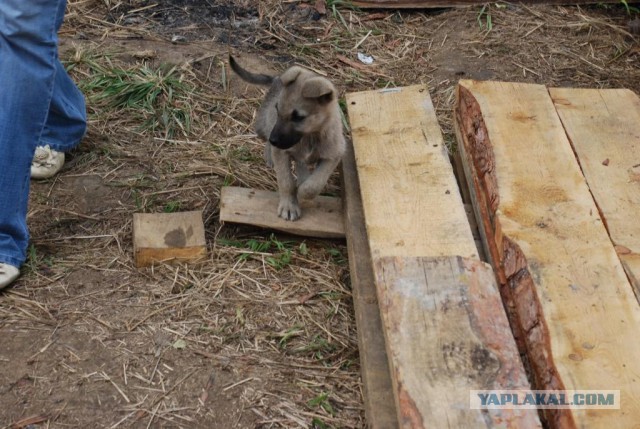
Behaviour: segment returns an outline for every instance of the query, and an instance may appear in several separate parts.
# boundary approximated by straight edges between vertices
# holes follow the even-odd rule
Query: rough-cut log
[[[461,81],[458,88],[455,118],[460,147],[484,244],[496,272],[511,324],[537,389],[620,389],[621,410],[544,410],[544,416],[550,428],[636,428],[640,420],[640,362],[640,309],[584,179],[547,90],[545,86],[491,82]]]
[[[457,257],[413,258],[380,258],[375,263],[376,282],[379,288],[380,304],[387,340],[390,360],[393,368],[392,377],[398,396],[401,428],[509,428],[520,429],[541,427],[536,410],[475,410],[469,408],[470,389],[528,389],[529,385],[501,302],[493,271],[489,265],[478,260]]]
[[[347,94],[347,100],[369,249],[363,256],[371,257],[384,331],[399,425],[404,428],[477,427],[501,427],[501,423],[510,422],[511,427],[536,427],[537,415],[529,411],[522,413],[485,413],[469,409],[469,390],[528,386],[491,271],[478,261],[476,247],[427,89],[422,85],[389,90]],[[468,261],[459,260],[460,255],[473,257]],[[496,326],[500,332],[490,331]]]
[[[640,98],[630,90],[620,89],[550,89],[550,93],[594,198],[623,265],[636,291],[636,296],[640,298]]]
[[[437,8],[460,7],[475,5],[480,6],[488,2],[481,0],[389,0],[355,0],[350,3],[356,6],[363,8],[385,8],[389,9],[406,8]],[[582,4],[619,3],[620,0],[528,0],[521,0],[520,3],[527,4]]]
[[[322,238],[344,238],[342,203],[340,198],[325,196],[319,196],[310,201],[304,201],[301,206],[303,213],[301,218],[295,222],[284,220],[277,215],[277,210],[279,199],[277,192],[235,187],[223,187],[221,191],[220,206],[220,220],[224,222],[242,223],[285,232],[297,235]]]
[[[360,190],[353,151],[353,147],[349,144],[342,163],[342,176],[343,182],[345,223],[351,284],[356,321],[367,427],[371,429],[397,429],[398,425],[391,380],[374,280],[370,249],[366,232]]]

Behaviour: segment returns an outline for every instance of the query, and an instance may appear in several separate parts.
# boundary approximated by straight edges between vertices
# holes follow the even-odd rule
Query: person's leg
[[[56,74],[52,98],[48,116],[38,146],[48,145],[51,149],[61,152],[67,152],[78,144],[86,132],[86,110],[84,97],[75,84],[68,75],[60,62],[56,59]]]
[[[31,179],[45,179],[51,177],[61,170],[65,159],[64,153],[76,146],[82,138],[86,130],[86,109],[83,95],[68,75],[60,62],[56,60],[56,77],[52,99],[49,112],[41,138],[38,143],[31,167]]]
[[[0,5],[0,82],[2,86],[0,93],[0,264],[7,264],[13,267],[20,267],[25,260],[28,241],[28,232],[26,220],[29,190],[30,168],[36,145],[40,141],[51,104],[57,72],[57,26],[63,17],[65,0],[1,0]]]
[[[40,179],[50,177],[60,170],[64,162],[64,154],[79,143],[86,130],[86,109],[84,97],[75,84],[68,75],[59,60],[56,58],[56,71],[53,94],[48,115],[42,135],[38,143],[32,164],[31,171],[32,178]],[[59,18],[56,23],[56,32],[60,28],[64,14],[65,1],[60,3],[58,14]]]

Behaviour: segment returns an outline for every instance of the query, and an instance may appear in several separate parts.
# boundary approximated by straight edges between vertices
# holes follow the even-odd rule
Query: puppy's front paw
[[[317,187],[313,181],[307,180],[301,184],[298,188],[297,194],[298,200],[310,200],[316,197],[320,193],[322,188]]]
[[[278,207],[278,216],[286,220],[294,221],[300,218],[301,214],[301,210],[298,203],[293,200],[281,200]]]

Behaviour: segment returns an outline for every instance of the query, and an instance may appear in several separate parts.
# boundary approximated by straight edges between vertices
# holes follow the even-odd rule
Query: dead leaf
[[[382,13],[375,13],[369,14],[361,18],[362,22],[363,21],[380,20],[385,19],[388,17],[388,13],[384,13],[380,12]]]
[[[45,416],[39,415],[41,416],[34,416],[22,419],[10,425],[10,428],[15,429],[21,429],[37,424],[43,423],[50,419]]]
[[[316,0],[315,7],[315,9],[318,13],[322,15],[326,15],[327,12],[326,7],[326,0]]]
[[[156,58],[158,53],[154,50],[142,50],[144,51],[139,51],[135,52],[132,54],[134,58],[139,59],[149,59]]]
[[[317,294],[317,292],[313,292],[299,298],[298,301],[300,304],[304,304],[309,300],[316,296]]]
[[[372,70],[372,66],[368,66],[358,62],[352,60],[342,55],[337,55],[336,58],[340,61],[354,68],[370,74],[380,76],[391,79],[391,77],[378,72]]]
[[[179,339],[175,341],[172,346],[176,349],[182,350],[180,349],[185,349],[187,344],[185,343],[187,342],[182,339]]]

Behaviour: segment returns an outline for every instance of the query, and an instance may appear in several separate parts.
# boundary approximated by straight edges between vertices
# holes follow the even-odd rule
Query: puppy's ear
[[[280,76],[280,80],[281,80],[284,86],[287,86],[294,82],[298,77],[303,70],[301,67],[295,66],[288,69]]]
[[[304,82],[302,89],[302,93],[303,97],[316,99],[321,104],[326,104],[333,100],[335,92],[335,89],[331,83],[327,79],[320,77],[313,77]]]

